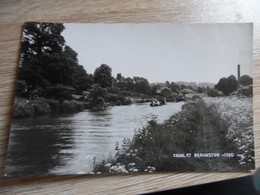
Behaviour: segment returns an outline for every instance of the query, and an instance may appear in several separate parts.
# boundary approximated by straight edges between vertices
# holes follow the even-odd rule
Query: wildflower
[[[108,163],[104,166],[106,167],[110,167],[111,165],[111,163]]]

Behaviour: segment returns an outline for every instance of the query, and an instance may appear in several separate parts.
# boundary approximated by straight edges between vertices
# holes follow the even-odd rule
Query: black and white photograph
[[[141,23],[118,23],[114,24],[98,23],[48,23],[26,22],[23,27],[19,61],[17,71],[17,77],[5,170],[6,176],[44,175],[105,174],[203,171],[208,172],[246,171],[255,169],[253,118],[253,23],[205,24]]]

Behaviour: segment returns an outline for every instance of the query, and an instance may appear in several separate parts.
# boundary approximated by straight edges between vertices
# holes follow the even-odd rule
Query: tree
[[[73,72],[71,76],[72,76],[72,85],[76,90],[76,91],[79,95],[83,91],[90,89],[92,84],[93,84],[93,79],[91,75],[88,75],[83,66],[79,65],[77,66],[75,66]]]
[[[247,75],[244,75],[240,77],[240,84],[246,86],[250,85],[250,83],[251,85],[253,81],[251,77]]]
[[[69,68],[67,72],[66,79],[71,81],[69,84],[75,88],[77,93],[79,94],[83,91],[91,88],[91,86],[93,83],[93,79],[90,74],[89,76],[83,66],[78,64],[78,57],[77,59],[78,54],[71,48],[69,46],[65,46],[64,52],[64,64],[66,65],[63,70],[65,70],[66,67]]]
[[[203,93],[205,91],[202,87],[198,87],[197,92],[199,93]]]
[[[211,88],[207,91],[207,95],[210,97],[217,97],[218,95],[218,90],[214,89],[215,88]]]
[[[149,94],[147,95],[151,94],[151,88],[149,83],[148,80],[142,77],[135,77],[133,78],[134,82],[134,91],[138,93]]]
[[[232,75],[227,78],[227,82],[228,86],[227,87],[229,94],[237,89],[237,81],[235,76],[233,75]]]
[[[61,32],[65,29],[64,25],[60,23],[40,23],[28,22],[24,24],[22,43],[21,54],[21,62],[25,62],[32,58],[36,56],[40,56],[44,53],[49,53],[47,54],[56,53],[60,53],[65,43],[63,36],[61,36]]]
[[[169,86],[169,87],[173,92],[178,93],[180,90],[180,86],[177,84],[173,82],[171,82]],[[185,88],[185,87],[184,86],[184,88]]]
[[[233,75],[231,75],[227,78],[224,77],[220,79],[217,85],[215,85],[215,88],[219,90],[220,91],[222,91],[224,95],[229,95],[229,94],[237,89],[237,81],[235,76]]]
[[[103,88],[98,84],[94,84],[93,88],[90,91],[89,97],[90,99],[90,103],[92,107],[97,107],[97,109],[100,109],[105,106],[105,102],[107,98],[108,94],[107,89]]]
[[[109,87],[113,86],[112,85],[112,71],[111,67],[107,66],[109,65],[103,64],[95,70],[94,75],[94,82],[104,88]]]
[[[124,79],[124,90],[131,91],[135,90],[134,89],[134,80],[132,78],[128,77]]]
[[[173,91],[172,90],[168,88],[164,88],[161,92],[162,95],[167,98],[171,97],[173,95]]]
[[[82,66],[78,65],[77,53],[73,49],[66,45],[64,38],[61,34],[65,28],[63,24],[43,23],[33,23],[25,23],[24,27],[22,43],[21,56],[19,66],[18,80],[24,80],[28,86],[31,86],[31,91],[38,88],[47,89],[59,85],[65,86],[65,88],[70,87],[75,88],[78,93],[89,88],[92,84],[91,79]]]
[[[159,90],[161,86],[158,84],[153,84],[151,87],[151,93],[154,95],[158,95],[157,92],[158,88]]]
[[[116,80],[120,82],[123,78],[121,73],[118,73],[116,79]]]
[[[61,56],[62,51],[65,44],[65,41],[61,33],[65,28],[63,24],[41,23],[29,23],[25,23],[24,28],[22,42],[21,54],[19,66],[18,80],[25,80],[27,84],[32,86],[33,90],[37,87],[46,87],[52,84],[58,84],[57,80],[61,79],[62,75],[66,71],[60,71],[63,67]]]

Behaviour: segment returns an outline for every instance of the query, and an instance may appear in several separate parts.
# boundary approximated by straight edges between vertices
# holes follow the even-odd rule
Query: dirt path
[[[209,170],[213,171],[218,170],[218,171],[225,170],[230,170],[232,166],[234,169],[234,164],[237,160],[235,158],[226,157],[222,157],[222,154],[227,153],[232,153],[234,149],[233,143],[228,141],[226,137],[227,129],[228,131],[228,126],[226,122],[218,115],[214,107],[207,107],[205,103],[201,100],[198,100],[197,104],[198,104],[198,112],[200,120],[198,122],[198,131],[194,142],[196,149],[198,153],[216,153],[220,154],[220,157],[202,158],[198,161],[204,161],[207,165]]]

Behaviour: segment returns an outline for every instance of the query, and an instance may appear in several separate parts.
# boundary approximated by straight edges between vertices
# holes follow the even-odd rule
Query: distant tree
[[[151,88],[149,83],[148,80],[142,77],[135,77],[133,78],[134,82],[134,88],[135,92],[140,93],[147,94],[151,94]]]
[[[198,87],[197,92],[199,93],[203,93],[204,91],[202,87]]]
[[[178,93],[180,90],[181,89],[179,85],[173,82],[171,82],[169,86],[169,87],[173,92]]]
[[[217,85],[215,85],[215,88],[219,90],[220,91],[222,91],[224,95],[229,95],[229,94],[237,89],[237,81],[235,76],[233,75],[231,75],[227,78],[224,77],[220,79]]]
[[[235,76],[233,75],[232,75],[228,77],[227,80],[229,92],[230,93],[236,90],[237,88],[237,81]]]
[[[104,105],[108,95],[107,89],[106,88],[102,88],[99,84],[94,84],[92,89],[90,90],[89,99],[90,97],[90,102],[91,106],[102,106]]]
[[[103,64],[95,70],[94,75],[94,82],[104,88],[109,87],[113,86],[112,85],[112,71],[111,67],[107,66],[109,65]]]
[[[79,94],[83,91],[90,89],[92,84],[94,83],[93,80],[92,75],[88,75],[84,68],[85,67],[78,65],[80,66],[75,66],[72,75],[72,86],[77,90],[75,91]]]
[[[134,80],[132,78],[128,77],[124,79],[124,90],[131,91],[135,90],[134,89]]]
[[[157,95],[157,90],[160,89],[161,86],[159,84],[155,84],[151,86],[151,91],[153,95]]]
[[[120,80],[121,82],[123,78],[121,73],[118,73],[116,79],[117,80],[120,82]]]
[[[133,79],[129,77],[125,78],[119,73],[118,75],[117,73],[116,82],[116,87],[117,87],[122,91],[133,91],[134,87],[134,83]]]
[[[124,90],[124,79],[125,79],[122,75],[121,73],[118,73],[115,80],[113,85],[114,87],[115,89],[115,87],[119,90]]]
[[[65,85],[59,84],[57,84],[57,85],[49,87],[44,91],[45,95],[44,96],[48,98],[52,98],[57,99],[61,101],[66,100],[71,100],[72,98],[71,94],[74,93],[75,93],[75,89],[71,87]]]
[[[244,86],[248,86],[248,85],[252,84],[253,80],[250,76],[246,75],[244,75],[240,77],[240,84]]]
[[[180,89],[184,89],[188,87],[187,86],[183,84],[181,84],[180,87]]]
[[[97,98],[98,97],[106,98],[107,94],[107,89],[103,88],[98,84],[94,84],[92,89],[90,91],[89,97],[93,99]]]
[[[227,78],[224,77],[220,79],[217,85],[215,85],[215,88],[218,90],[223,92],[223,94],[228,95],[227,82]]]
[[[211,88],[207,91],[207,95],[210,97],[217,97],[218,95],[218,90],[214,89],[215,88]]]
[[[146,79],[142,77],[134,77],[132,78],[128,77],[126,78],[121,75],[121,73],[118,73],[115,80],[115,85],[112,87],[117,87],[119,90],[124,91],[140,93],[150,95],[151,93],[151,87],[147,79]]]
[[[171,97],[173,93],[171,89],[167,88],[164,88],[161,92],[162,95],[167,98]]]

